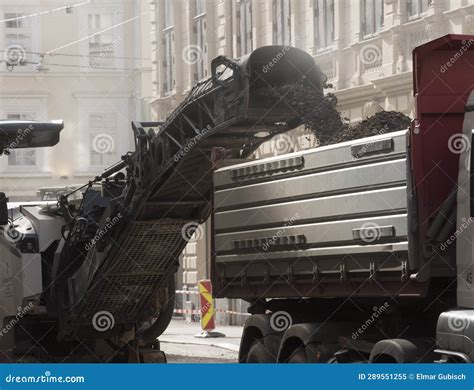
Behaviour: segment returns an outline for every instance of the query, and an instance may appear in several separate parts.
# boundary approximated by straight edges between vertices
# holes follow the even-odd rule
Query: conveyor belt
[[[125,219],[110,237],[110,245],[102,250],[90,251],[82,267],[69,279],[70,295],[70,308],[65,320],[65,333],[77,333],[81,327],[90,327],[94,314],[100,311],[108,311],[114,316],[115,324],[134,324],[151,316],[147,309],[157,290],[164,286],[178,268],[178,258],[187,242],[182,229],[187,224],[192,227],[206,220],[210,212],[211,179],[213,164],[213,148],[225,148],[228,157],[244,159],[262,143],[277,134],[295,127],[301,123],[294,111],[277,98],[262,97],[256,90],[301,82],[312,86],[322,94],[323,77],[310,55],[298,49],[274,46],[260,48],[238,61],[218,57],[212,61],[212,77],[196,85],[188,96],[163,124],[135,122],[136,150],[128,161],[129,181],[122,196],[110,211],[110,217],[121,211]]]

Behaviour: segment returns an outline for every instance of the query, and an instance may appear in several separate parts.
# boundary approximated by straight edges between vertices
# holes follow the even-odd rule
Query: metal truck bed
[[[408,282],[407,160],[407,130],[232,166],[217,170],[214,174],[214,278],[218,297],[242,297],[251,298],[368,295],[420,295],[422,286]]]

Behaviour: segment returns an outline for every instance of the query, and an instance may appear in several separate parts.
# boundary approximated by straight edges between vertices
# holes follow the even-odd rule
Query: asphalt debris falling
[[[295,111],[307,130],[311,131],[318,139],[320,145],[322,146],[383,134],[405,129],[409,127],[411,119],[407,116],[399,112],[393,111],[381,111],[355,125],[350,125],[348,119],[343,117],[337,108],[337,97],[332,93],[323,95],[309,86],[300,83],[262,89],[260,92],[261,95],[280,99]],[[331,84],[327,84],[324,88],[331,88]]]
[[[335,95],[331,93],[324,95],[309,86],[300,83],[262,89],[259,94],[280,99],[286,104],[293,109],[307,129],[313,133],[322,145],[327,143],[337,134],[344,130],[348,127],[347,120],[343,118],[337,109],[337,99]]]

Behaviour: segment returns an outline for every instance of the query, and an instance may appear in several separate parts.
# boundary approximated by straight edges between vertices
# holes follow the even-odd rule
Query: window
[[[384,11],[383,0],[363,0],[363,18],[362,22],[363,24],[362,28],[364,35],[371,35],[376,33],[380,31],[383,25]]]
[[[4,15],[6,20],[13,19],[5,23],[5,43],[6,51],[5,56],[11,64],[21,66],[32,66],[28,62],[33,62],[31,56],[31,51],[33,51],[32,36],[32,29],[31,18],[18,19],[27,14],[19,13],[10,13],[6,12]]]
[[[112,111],[110,112],[91,112],[88,117],[89,135],[90,167],[107,167],[117,162],[119,155],[118,157],[117,149],[115,144],[117,124],[117,113]]]
[[[105,96],[89,97],[91,96],[78,97],[78,117],[79,119],[77,137],[77,145],[73,145],[77,148],[76,173],[81,175],[95,173],[119,161],[121,156],[133,147],[130,143],[129,133],[130,103],[129,98],[104,95]]]
[[[322,49],[326,48],[332,44],[334,39],[334,0],[314,0],[314,9],[315,31],[315,44],[317,49]]]
[[[237,0],[237,56],[239,57],[248,53],[252,52],[252,9],[251,0]]]
[[[206,9],[205,0],[194,0],[194,9],[193,28],[195,35],[195,43],[197,47],[198,51],[195,63],[196,67],[195,76],[195,80],[200,80],[206,76],[207,76],[206,63],[206,46],[205,42],[206,18]]]
[[[114,66],[114,55],[115,47],[114,34],[112,29],[107,31],[99,32],[113,26],[113,14],[92,13],[88,15],[88,27],[89,35],[95,34],[89,38],[89,65],[91,68],[112,67]]]
[[[32,168],[37,166],[37,158],[35,149],[22,149],[14,150],[13,148],[8,156],[8,167],[23,168]],[[8,120],[33,120],[30,114],[22,113],[10,113],[6,115]]]
[[[422,14],[426,13],[430,5],[431,1],[432,0],[407,0],[407,6],[408,16],[411,17],[418,17]]]
[[[291,27],[290,14],[290,0],[273,0],[273,40],[275,44],[280,45],[290,45],[290,31]]]
[[[174,11],[173,0],[165,0],[163,6],[163,46],[164,56],[163,63],[164,81],[163,90],[168,94],[174,87],[174,74],[173,70],[174,64]]]

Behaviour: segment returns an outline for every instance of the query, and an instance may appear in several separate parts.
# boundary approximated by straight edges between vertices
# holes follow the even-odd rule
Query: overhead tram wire
[[[83,65],[63,64],[51,63],[47,63],[47,65],[52,66],[66,67],[75,68],[80,68],[92,70],[111,70],[134,71],[139,69],[137,68],[129,68],[109,67],[105,67],[87,66]],[[22,61],[21,64],[28,65],[40,65],[40,62]],[[13,66],[11,67],[20,66],[19,64],[11,64],[7,61],[5,60],[0,60],[0,63],[4,63],[8,66]]]
[[[10,18],[2,20],[0,20],[0,23],[3,23],[31,18],[48,14],[63,10],[67,10],[71,9],[85,5],[90,4],[91,0],[88,0],[88,1],[80,3],[65,6],[49,10],[36,13],[27,15],[19,16],[14,18]]]
[[[97,55],[75,54],[61,53],[56,53],[50,54],[32,51],[24,51],[25,54],[31,54],[40,56],[40,57],[48,55],[51,57],[61,56],[72,57],[93,58],[95,58],[99,56]],[[121,56],[111,56],[106,58],[111,59],[119,59],[140,60],[151,60],[151,58],[147,57],[141,57]],[[0,52],[9,52],[9,50],[2,49]]]
[[[141,16],[142,15],[137,15],[124,21],[116,24],[110,27],[108,27],[85,37],[79,38],[79,39],[63,45],[54,49],[48,51],[43,54],[46,55],[51,55],[56,52],[68,47],[89,39],[93,37],[121,26],[135,20]]]
[[[137,15],[124,21],[111,26],[89,35],[63,45],[56,48],[48,51],[44,53],[32,53],[36,54],[42,58],[46,56],[54,56],[57,51],[64,49],[103,33],[111,30],[126,24],[139,18],[144,12],[139,15]],[[136,69],[124,68],[121,69],[117,68],[111,68],[109,69],[122,70],[134,70]],[[90,69],[92,67],[76,65],[70,65],[79,68],[83,67]],[[1,61],[7,63],[7,66],[16,66],[15,64],[11,64],[6,61]],[[69,65],[64,65],[56,64],[56,66],[67,66]],[[81,3],[81,5],[90,3],[90,0],[86,3]],[[101,69],[98,67],[93,67],[96,69]],[[63,6],[62,9],[66,9]]]

